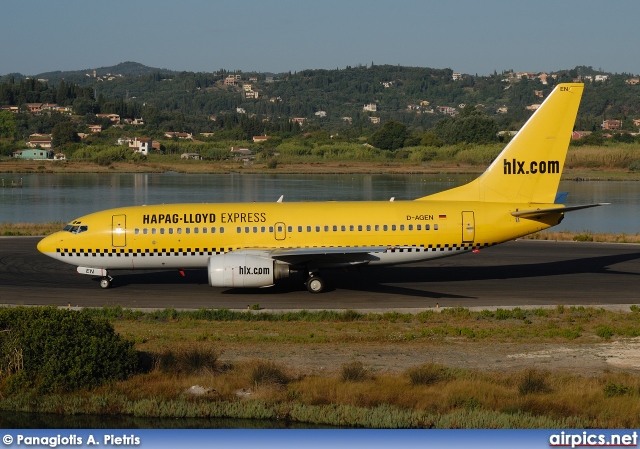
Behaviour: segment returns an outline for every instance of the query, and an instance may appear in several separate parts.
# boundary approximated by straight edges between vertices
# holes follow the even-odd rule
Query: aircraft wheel
[[[319,277],[313,276],[308,279],[306,285],[309,292],[314,293],[320,293],[324,291],[325,285],[325,284],[323,279]]]
[[[111,285],[111,279],[108,277],[102,277],[100,280],[100,287],[103,289],[108,289]]]

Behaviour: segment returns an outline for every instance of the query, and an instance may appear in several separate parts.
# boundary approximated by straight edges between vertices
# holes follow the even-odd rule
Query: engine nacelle
[[[210,286],[219,287],[264,287],[273,285],[276,280],[288,277],[290,273],[289,269],[289,265],[275,260],[261,252],[251,253],[233,253],[211,256],[208,261],[208,278]]]

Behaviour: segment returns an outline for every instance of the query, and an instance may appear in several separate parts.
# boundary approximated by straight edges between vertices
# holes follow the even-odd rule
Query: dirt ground
[[[333,345],[283,345],[257,344],[250,347],[246,345],[226,345],[220,361],[235,363],[253,359],[267,359],[305,374],[337,373],[345,362],[360,361],[373,372],[399,373],[411,367],[430,362],[442,364],[447,366],[485,371],[518,371],[532,367],[545,370],[578,372],[583,375],[597,375],[609,371],[627,371],[640,373],[640,338],[616,339],[605,343],[575,344],[570,343],[564,344],[480,343],[465,341],[438,342],[427,346],[422,343],[353,344]]]

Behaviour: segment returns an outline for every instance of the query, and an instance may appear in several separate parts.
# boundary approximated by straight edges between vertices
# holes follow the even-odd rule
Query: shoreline
[[[9,159],[0,161],[0,173],[7,174],[59,173],[63,174],[90,173],[100,174],[105,173],[160,173],[173,172],[185,174],[236,174],[240,173],[253,174],[394,174],[402,175],[421,174],[466,174],[479,175],[483,173],[487,166],[457,164],[453,163],[415,164],[392,161],[342,161],[279,163],[276,168],[269,168],[266,163],[254,163],[250,165],[244,165],[240,162],[228,162],[176,161],[158,162],[154,161],[138,162],[120,162],[107,166],[101,166],[91,162],[77,161],[55,161],[45,160],[21,161]],[[601,170],[577,168],[565,168],[561,180],[588,181],[618,181],[627,180],[640,181],[640,173],[626,170]]]

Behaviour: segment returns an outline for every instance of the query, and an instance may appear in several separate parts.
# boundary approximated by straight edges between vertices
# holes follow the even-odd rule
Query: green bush
[[[258,361],[250,367],[250,378],[255,387],[267,385],[280,386],[286,385],[290,380],[282,368],[272,362],[264,361]]]
[[[95,155],[93,159],[96,164],[103,166],[107,166],[114,162],[119,162],[127,160],[131,151],[125,147],[119,148],[112,148],[101,151]]]
[[[0,380],[7,393],[15,393],[27,388],[33,388],[42,393],[95,387],[107,381],[124,379],[137,371],[139,359],[138,354],[133,348],[133,343],[122,339],[107,320],[76,311],[56,309],[51,307],[25,308],[0,308]]]
[[[626,385],[613,382],[609,381],[604,388],[604,393],[605,397],[611,397],[622,396],[634,393],[634,388]]]
[[[344,382],[350,381],[353,382],[357,382],[366,380],[369,376],[368,371],[360,361],[355,361],[342,365],[341,374],[341,380]]]
[[[219,356],[218,352],[212,348],[202,347],[196,347],[176,352],[169,350],[164,352],[157,357],[156,362],[158,369],[163,373],[186,374],[214,373],[217,369],[217,363]]]
[[[412,385],[429,385],[448,380],[452,377],[449,369],[442,365],[434,363],[429,363],[411,368],[406,372]]]
[[[550,388],[547,382],[549,372],[540,371],[532,368],[524,371],[518,385],[518,390],[520,395],[524,395],[536,393],[549,393]]]
[[[582,234],[577,234],[573,237],[573,241],[586,242],[593,242],[593,235],[592,235],[588,233],[584,233]]]
[[[614,329],[607,325],[602,325],[597,327],[595,331],[596,335],[602,338],[606,339],[610,339],[615,333]]]

